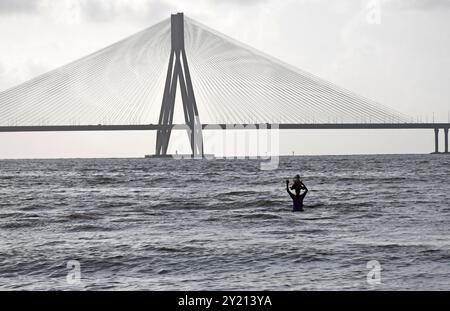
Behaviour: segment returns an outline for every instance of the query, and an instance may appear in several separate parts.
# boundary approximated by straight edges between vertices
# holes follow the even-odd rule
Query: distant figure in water
[[[295,191],[295,194],[290,191],[289,188],[289,180],[286,180],[286,189],[293,201],[293,211],[303,211],[303,201],[308,191],[307,187],[306,187],[300,179],[300,175],[296,175],[293,179],[293,184],[290,189]],[[303,193],[300,194],[301,190],[304,190]]]

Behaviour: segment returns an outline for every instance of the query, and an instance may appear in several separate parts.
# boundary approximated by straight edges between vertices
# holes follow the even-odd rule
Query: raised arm
[[[302,181],[301,184],[302,188],[306,191],[308,191],[307,187],[306,186]]]
[[[302,188],[304,191],[302,195],[303,197],[306,196],[307,192],[308,194],[308,189],[302,182],[301,186],[302,184]]]
[[[286,190],[291,197],[292,199],[295,195],[289,190],[289,182],[290,181],[286,180]]]

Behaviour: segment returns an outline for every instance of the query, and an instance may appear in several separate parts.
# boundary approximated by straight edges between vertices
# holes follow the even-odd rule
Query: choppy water
[[[450,290],[450,157],[425,155],[411,156],[350,156],[296,157],[282,158],[279,170],[261,171],[257,160],[184,161],[149,159],[0,160],[0,289],[140,289],[144,290],[187,289],[251,290],[256,289],[288,290],[317,289],[365,289]],[[311,190],[305,200],[306,210],[302,213],[291,213],[291,202],[284,188],[284,180],[299,172]],[[378,260],[381,266],[381,285],[369,285],[365,279],[369,270],[366,265],[369,260]],[[68,260],[78,260],[81,266],[81,284],[69,284],[66,280]]]

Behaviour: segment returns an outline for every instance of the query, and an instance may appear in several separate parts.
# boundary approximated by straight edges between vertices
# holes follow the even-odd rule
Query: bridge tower
[[[191,149],[193,157],[203,157],[202,125],[200,121],[191,79],[184,43],[184,16],[182,12],[171,16],[171,49],[164,91],[159,120],[160,129],[157,132],[156,147],[155,156],[167,156],[167,151],[173,124],[173,117],[177,87],[177,83],[179,83],[183,106],[185,122],[190,142]]]

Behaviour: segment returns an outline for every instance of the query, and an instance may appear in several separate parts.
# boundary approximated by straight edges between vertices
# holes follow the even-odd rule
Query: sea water
[[[376,156],[325,156],[281,157],[278,169],[261,171],[259,160],[216,159],[212,160],[116,159],[4,160],[0,161],[0,289],[55,290],[321,290],[424,290],[450,290],[450,157],[435,155],[380,155]],[[299,173],[310,190],[305,199],[305,212],[292,212],[292,202],[285,189],[285,180]]]

